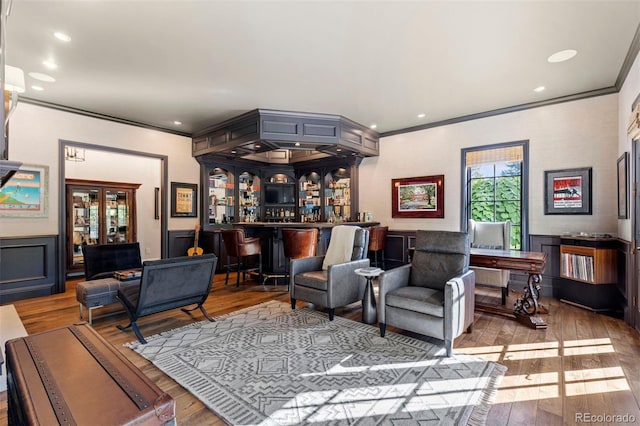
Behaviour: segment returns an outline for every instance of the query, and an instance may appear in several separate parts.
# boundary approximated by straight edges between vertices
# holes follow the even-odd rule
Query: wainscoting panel
[[[65,291],[64,283],[57,282],[57,265],[58,261],[57,250],[57,236],[31,236],[33,237],[0,238],[0,303],[7,303],[17,300],[50,295]]]

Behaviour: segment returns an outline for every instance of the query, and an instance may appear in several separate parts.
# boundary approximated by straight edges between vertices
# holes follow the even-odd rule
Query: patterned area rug
[[[390,332],[382,339],[376,327],[338,317],[330,323],[326,314],[307,308],[292,310],[288,304],[272,301],[216,318],[216,322],[205,321],[150,337],[146,346],[135,342],[127,345],[146,358],[192,393],[228,423],[235,425],[291,425],[306,424],[339,425],[439,425],[484,424],[499,382],[506,371],[506,367],[472,356],[460,354],[446,359],[443,348],[420,340]]]

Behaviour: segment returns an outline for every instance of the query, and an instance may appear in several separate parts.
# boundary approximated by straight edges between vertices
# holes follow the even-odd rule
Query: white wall
[[[60,139],[71,141],[125,149],[168,156],[168,170],[169,180],[188,183],[199,183],[200,166],[191,154],[191,139],[167,133],[51,109],[20,102],[10,121],[9,159],[31,164],[49,165],[49,176],[48,217],[28,219],[22,218],[0,218],[0,237],[58,234],[59,199],[58,174],[58,152]],[[168,218],[168,229],[193,229],[198,222],[198,218]],[[153,215],[153,210],[149,213],[143,203],[138,209],[139,216],[143,218]],[[121,170],[122,178],[112,178],[117,181],[127,180],[124,175],[128,170]],[[92,179],[90,175],[84,179]]]
[[[617,230],[616,193],[616,172],[618,119],[617,110],[618,96],[608,95],[532,109],[382,138],[380,142],[380,157],[364,159],[360,167],[360,184],[359,205],[361,211],[372,212],[375,220],[396,230],[427,229],[460,230],[461,210],[461,149],[471,147],[529,139],[529,230],[531,234],[559,235],[565,232],[605,232],[615,234]],[[391,179],[445,174],[445,219],[395,219],[391,217]],[[544,215],[544,171],[578,167],[593,167],[593,215]]]
[[[617,148],[618,157],[624,152],[629,152],[630,156],[629,167],[629,181],[632,182],[634,174],[632,154],[632,146],[630,137],[627,134],[627,128],[628,122],[631,112],[631,107],[633,102],[640,93],[640,54],[638,54],[619,93],[618,106],[619,111],[618,126],[618,150]],[[629,219],[618,219],[618,233],[621,238],[628,241],[632,241],[632,220],[630,214]],[[630,194],[628,201],[630,209],[633,202],[633,198]]]

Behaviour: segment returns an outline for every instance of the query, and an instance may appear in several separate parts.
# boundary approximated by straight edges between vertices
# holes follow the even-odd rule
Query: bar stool
[[[221,230],[222,237],[227,255],[225,287],[228,283],[231,266],[236,266],[237,274],[237,278],[236,287],[239,287],[240,279],[240,273],[242,270],[244,279],[246,272],[258,270],[258,279],[262,283],[262,258],[260,240],[256,237],[246,238],[243,229],[236,228],[226,229]],[[258,255],[257,266],[247,265],[245,257]],[[231,257],[235,257],[237,261],[233,264],[231,262]]]
[[[298,229],[290,228],[284,228],[282,231],[282,235],[284,254],[288,260],[315,256],[318,239],[318,228],[312,228]],[[288,276],[289,266],[287,263],[286,268],[287,274]]]
[[[384,252],[387,232],[389,227],[386,226],[382,227],[373,227],[369,228],[370,230],[369,252],[374,254],[374,260],[372,266],[379,267],[378,256],[378,252],[382,252],[381,253],[382,262],[381,260],[382,267],[384,270]]]

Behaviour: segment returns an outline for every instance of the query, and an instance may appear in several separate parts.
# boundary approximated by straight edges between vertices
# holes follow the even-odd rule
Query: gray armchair
[[[499,222],[478,222],[471,219],[469,222],[468,234],[469,233],[471,247],[476,248],[481,248],[505,250],[510,250],[510,239],[511,221]],[[508,293],[508,287],[510,276],[509,270],[473,266],[469,268],[475,271],[476,277],[476,284],[501,289],[501,299],[502,305],[506,305],[506,300]]]
[[[453,340],[465,330],[471,331],[474,316],[475,290],[475,281],[474,272],[469,269],[470,250],[468,234],[459,232],[437,231],[425,231],[419,230],[416,235],[415,252],[411,263],[382,273],[379,277],[379,296],[378,313],[381,336],[385,336],[386,324],[410,331],[444,340],[447,357],[452,355]]]
[[[368,258],[369,231],[364,228],[356,227],[353,248],[351,252],[351,261],[331,265],[323,269],[324,256],[316,256],[298,259],[292,259],[290,263],[290,278],[289,289],[292,309],[295,309],[296,301],[301,300],[320,306],[328,308],[329,320],[333,320],[336,307],[345,306],[362,299],[365,285],[365,278],[357,275],[353,272],[359,268],[369,267],[370,262]],[[336,241],[332,238],[329,243],[330,247],[328,252]],[[338,227],[331,231],[333,235]]]

